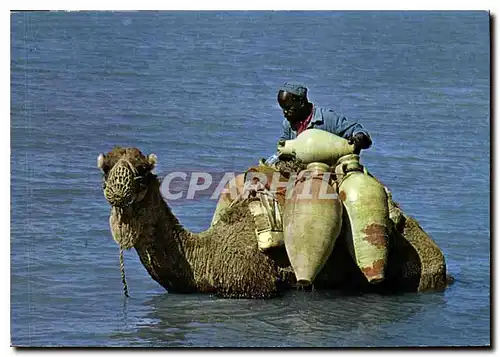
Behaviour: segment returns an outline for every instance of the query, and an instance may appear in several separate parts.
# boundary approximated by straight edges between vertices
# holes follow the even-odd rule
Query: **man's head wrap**
[[[281,86],[280,90],[282,90],[300,97],[307,97],[307,88],[303,85],[298,83],[286,82],[285,82],[283,86]]]

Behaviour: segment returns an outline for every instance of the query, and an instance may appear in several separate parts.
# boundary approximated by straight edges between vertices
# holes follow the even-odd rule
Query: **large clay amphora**
[[[281,140],[278,144],[278,152],[287,155],[293,155],[303,161],[304,165],[314,162],[318,162],[325,163],[329,165],[334,165],[341,156],[354,153],[354,145],[350,145],[347,140],[336,135],[320,129],[308,129],[298,135],[296,139],[288,140]]]
[[[366,169],[359,162],[359,155],[352,154],[340,158],[335,169],[337,178],[339,197],[343,204],[349,220],[345,225],[351,229],[344,229],[347,245],[357,265],[370,283],[376,283],[384,280],[388,251],[388,235],[389,211],[387,197],[384,187],[376,179],[369,175]]]
[[[328,165],[320,163],[311,163],[298,175],[295,185],[287,194],[284,206],[283,221],[284,240],[287,253],[298,283],[302,285],[311,285],[332,252],[335,243],[340,233],[342,224],[342,204],[338,198],[334,181]]]

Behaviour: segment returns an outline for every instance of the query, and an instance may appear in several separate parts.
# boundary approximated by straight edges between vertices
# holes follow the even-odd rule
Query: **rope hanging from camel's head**
[[[124,293],[125,297],[130,297],[128,292],[128,288],[126,280],[124,264],[123,249],[124,248],[120,248],[120,257],[119,255],[120,266],[121,276],[123,285]]]

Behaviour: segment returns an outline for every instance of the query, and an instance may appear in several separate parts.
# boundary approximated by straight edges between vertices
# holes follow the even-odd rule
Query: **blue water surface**
[[[489,17],[487,12],[15,12],[11,16],[11,343],[23,346],[403,346],[484,346],[490,344],[490,83]],[[117,145],[133,146],[158,156],[157,174],[186,170],[241,171],[274,152],[283,117],[276,102],[277,89],[285,80],[301,81],[309,87],[310,99],[317,105],[330,107],[363,124],[372,135],[374,146],[362,154],[363,163],[393,191],[394,198],[429,233],[446,255],[448,270],[457,280],[446,292],[387,296],[340,296],[332,292],[291,292],[278,300],[222,300],[209,295],[170,295],[149,277],[132,250],[125,255],[131,299],[123,298],[117,250],[108,227],[109,206],[102,195],[101,175],[96,166],[97,155]],[[195,232],[208,228],[216,202],[206,195],[194,200],[175,200],[168,203],[184,225]]]

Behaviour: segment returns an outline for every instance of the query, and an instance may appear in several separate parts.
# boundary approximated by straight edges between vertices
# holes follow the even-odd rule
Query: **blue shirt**
[[[365,135],[369,137],[369,135],[362,125],[356,122],[349,122],[346,117],[340,116],[330,109],[313,106],[313,116],[306,130],[312,128],[321,129],[347,139],[353,135],[360,132],[364,133]],[[291,140],[297,138],[297,132],[292,129],[287,119],[283,119],[283,132],[279,139]]]

